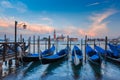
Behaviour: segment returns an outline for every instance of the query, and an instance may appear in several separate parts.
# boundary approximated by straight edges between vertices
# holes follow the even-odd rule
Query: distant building
[[[54,40],[56,40],[56,31],[54,29]]]
[[[78,41],[78,38],[69,38],[70,41]]]
[[[64,41],[65,39],[65,37],[63,35],[62,33],[62,35],[57,37],[57,40],[60,41]]]

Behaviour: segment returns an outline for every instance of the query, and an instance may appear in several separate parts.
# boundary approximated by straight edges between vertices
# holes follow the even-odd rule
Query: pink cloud
[[[46,25],[38,24],[39,25],[33,24],[29,24],[27,28],[28,30],[39,33],[49,33],[53,32],[54,28]]]
[[[21,30],[21,33],[25,34],[23,33],[28,34],[34,34],[32,33],[44,34],[53,32],[54,28],[53,27],[41,24],[32,24],[25,22],[26,25],[27,23],[26,33],[25,30],[22,30],[22,26],[18,25],[24,22],[18,22],[17,28],[19,33],[20,31],[18,30]],[[10,31],[7,30],[11,29],[12,33],[14,30],[14,24],[15,24],[13,19],[5,18],[0,18],[0,27],[5,29],[4,30],[4,31],[0,31],[1,32],[6,32],[6,33],[6,34]],[[6,30],[9,31],[7,33],[6,31]]]
[[[118,11],[113,10],[109,10],[101,14],[95,14],[91,17],[90,18],[93,22],[90,27],[87,34],[91,36],[95,36],[107,34],[105,33],[108,31],[108,27],[107,26],[108,22],[103,21],[110,16],[116,13]]]
[[[12,23],[9,19],[1,18],[0,19],[0,27],[10,27],[11,26],[13,22]]]
[[[100,14],[95,14],[90,17],[91,22],[92,20],[91,26],[90,24],[86,30],[83,26],[83,28],[72,26],[65,27],[64,29],[58,29],[59,32],[63,32],[67,34],[67,35],[71,35],[84,36],[86,35],[95,37],[96,36],[103,36],[107,35],[107,33],[109,29],[107,25],[109,22],[104,20],[106,19],[110,16],[116,13],[117,11],[110,9]]]
[[[108,21],[105,21],[105,19],[112,15],[116,13],[118,11],[112,10],[107,10],[107,11],[100,14],[95,14],[90,17],[90,19],[92,22],[90,26],[89,24],[87,29],[83,28],[85,27],[68,26],[67,26],[63,28],[55,28],[52,26],[45,25],[41,24],[32,24],[30,23],[24,22],[27,23],[27,27],[26,31],[22,30],[24,31],[21,30],[21,33],[24,34],[31,34],[35,33],[40,34],[44,34],[51,33],[49,34],[53,33],[54,29],[56,29],[56,31],[60,34],[72,35],[83,36],[87,35],[90,36],[99,36],[97,35],[101,36],[105,36],[109,29],[107,25],[108,23]],[[0,27],[5,28],[9,28],[14,27],[14,21],[15,20],[11,19],[0,18]],[[44,18],[43,20],[49,20],[48,18]],[[21,23],[23,22],[18,22]]]

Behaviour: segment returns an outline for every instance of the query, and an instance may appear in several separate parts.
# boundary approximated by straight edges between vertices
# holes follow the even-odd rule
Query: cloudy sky
[[[120,36],[120,11],[120,0],[0,0],[0,38],[2,38],[5,33],[8,37],[14,37],[14,24],[15,20],[18,21],[18,35],[21,34],[25,36],[29,36],[36,35],[44,36],[53,35],[54,28],[56,31],[58,36],[59,35],[63,34],[65,35],[69,35],[72,37],[83,37],[86,35],[90,36],[91,37],[103,37],[107,36],[111,38],[114,37]],[[22,29],[22,26],[19,24],[21,24],[23,23],[27,24],[27,29]]]

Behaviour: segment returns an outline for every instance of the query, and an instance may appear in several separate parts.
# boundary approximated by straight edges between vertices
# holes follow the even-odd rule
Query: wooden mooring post
[[[35,53],[35,34],[33,37],[33,53]]]
[[[87,39],[87,34],[85,37],[85,64],[86,62],[86,51]]]
[[[4,41],[7,42],[7,38],[5,33],[4,37]]]
[[[81,49],[83,52],[83,39],[81,39]]]
[[[106,35],[105,40],[105,50],[107,50],[107,45],[108,41],[107,43],[108,39]]]
[[[105,40],[105,52],[107,49],[108,39],[106,35]],[[104,55],[105,57],[105,61],[106,59],[106,54]]]
[[[38,36],[37,44],[38,48],[38,53],[40,53],[40,36]]]
[[[23,37],[23,54],[25,54],[25,45],[26,45]]]
[[[50,35],[49,34],[48,43],[48,49],[50,49],[51,43]]]
[[[58,39],[55,39],[55,43],[56,49],[56,54],[58,51],[58,41],[59,43]]]
[[[45,51],[47,48],[47,40],[49,39],[45,39]]]
[[[6,49],[6,44],[4,42],[3,47],[3,55],[2,53],[3,59],[3,63],[5,61]]]
[[[70,49],[71,51],[71,47],[72,43],[71,45],[71,40],[69,40],[70,42]]]
[[[100,44],[100,39],[99,42],[99,47],[101,43]]]
[[[22,34],[20,34],[20,42],[22,42],[23,38],[22,39]]]
[[[94,51],[95,50],[96,40],[94,38],[94,45],[93,43],[94,47]]]
[[[31,53],[31,38],[30,36],[28,42],[29,46],[28,53]]]
[[[67,37],[67,46],[69,46],[69,34]]]

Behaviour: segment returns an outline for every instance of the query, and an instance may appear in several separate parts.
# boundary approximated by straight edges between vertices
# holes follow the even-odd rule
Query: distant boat
[[[76,65],[80,64],[81,62],[82,64],[83,57],[82,52],[75,44],[72,51],[72,62]]]
[[[51,55],[53,55],[55,50],[55,46],[53,45],[51,48],[44,51],[40,53],[34,54],[35,53],[31,54],[31,53],[26,55],[22,57],[22,60],[25,62],[38,61],[43,57]]]
[[[101,59],[98,53],[87,44],[86,47],[86,53],[88,56],[88,60],[93,63],[96,64],[100,65],[99,64],[101,63]]]
[[[111,50],[105,50],[102,48],[98,46],[95,46],[95,48],[101,55],[102,56],[108,60],[109,60],[120,63],[120,57],[116,55],[119,54],[116,49],[115,46],[114,46],[111,44],[109,44],[109,46]]]

